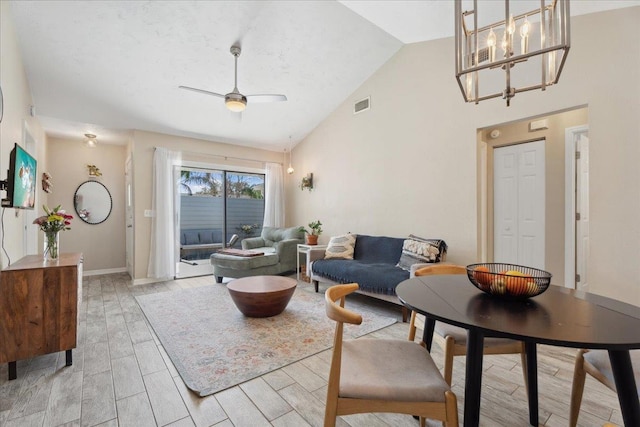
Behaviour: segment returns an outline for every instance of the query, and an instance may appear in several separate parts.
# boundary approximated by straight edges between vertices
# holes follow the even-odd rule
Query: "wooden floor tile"
[[[27,426],[95,426],[112,427],[141,426],[252,427],[257,426],[302,427],[323,425],[328,373],[332,351],[327,350],[237,386],[202,399],[186,387],[135,300],[136,295],[215,285],[211,276],[134,286],[126,273],[84,277],[83,300],[80,305],[78,347],[73,350],[74,364],[66,368],[64,352],[18,361],[18,380],[7,381],[7,364],[0,366],[0,425],[4,427]],[[519,355],[500,355],[484,357],[483,370],[480,427],[507,427],[527,425],[528,411]],[[552,427],[567,425],[575,349],[538,345],[539,410],[541,426]],[[616,394],[587,375],[579,426],[601,426],[607,421],[623,425]],[[400,308],[360,295],[347,298],[347,305],[356,311],[360,308],[398,319],[397,323],[368,335],[374,338],[407,339],[409,324],[401,322]],[[399,414],[357,414],[338,418],[337,425],[341,427],[415,427],[419,424],[410,416]],[[465,365],[464,357],[455,357],[452,390],[457,394],[459,418],[463,422]],[[431,354],[438,368],[443,366],[443,350],[434,344]],[[312,284],[299,282],[299,289],[312,291]],[[428,420],[428,427],[441,426],[439,422]]]

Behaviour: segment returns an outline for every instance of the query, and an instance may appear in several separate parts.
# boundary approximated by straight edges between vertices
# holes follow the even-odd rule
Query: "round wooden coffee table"
[[[247,317],[269,317],[277,315],[283,312],[290,300],[297,286],[297,281],[291,278],[279,276],[253,276],[233,280],[226,286],[232,299],[239,310]]]

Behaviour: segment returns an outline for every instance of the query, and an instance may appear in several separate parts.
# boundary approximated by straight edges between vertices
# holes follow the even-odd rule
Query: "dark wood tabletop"
[[[629,350],[640,348],[640,307],[597,295],[551,285],[543,294],[524,300],[508,300],[489,295],[474,287],[465,275],[437,275],[411,278],[399,284],[396,289],[397,296],[409,308],[426,316],[423,339],[430,349],[435,320],[463,327],[469,331],[466,361],[464,426],[478,426],[479,420],[483,349],[484,336],[504,337],[524,341],[526,355],[529,408],[531,425],[538,426],[537,369],[536,345],[540,343],[557,346],[608,350],[625,425],[640,426],[640,408]]]
[[[506,300],[486,294],[473,286],[465,275],[446,275],[442,276],[423,276],[410,279],[397,287],[397,295],[406,306],[419,312],[428,312],[433,318],[468,329],[472,327],[482,330],[486,336],[497,336],[523,340],[532,339],[539,343],[577,348],[624,349],[640,348],[640,308],[635,306],[605,297],[551,285],[545,293],[522,301]]]

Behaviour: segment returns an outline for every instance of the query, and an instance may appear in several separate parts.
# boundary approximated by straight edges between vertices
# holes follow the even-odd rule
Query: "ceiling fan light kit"
[[[501,96],[509,107],[511,98],[517,93],[539,89],[544,90],[549,86],[558,83],[570,46],[570,25],[569,0],[540,0],[540,7],[525,13],[515,9],[523,4],[512,0],[504,0],[504,20],[490,23],[484,22],[488,14],[488,10],[478,11],[478,0],[472,0],[473,9],[462,11],[462,0],[455,0],[455,47],[456,77],[465,101],[477,103],[481,101]],[[496,73],[504,73],[504,86],[499,86],[500,79],[495,77]]]
[[[234,112],[240,112],[244,111],[246,107],[247,101],[246,97],[238,93],[230,93],[225,96],[225,104],[228,109]]]
[[[234,86],[233,90],[225,95],[201,89],[181,85],[179,88],[222,98],[224,98],[226,107],[231,111],[236,112],[241,112],[245,110],[248,101],[255,102],[273,102],[286,101],[287,99],[286,95],[274,94],[264,94],[244,95],[240,93],[237,87],[237,64],[238,58],[241,53],[241,48],[238,46],[233,46],[229,49],[234,58]]]

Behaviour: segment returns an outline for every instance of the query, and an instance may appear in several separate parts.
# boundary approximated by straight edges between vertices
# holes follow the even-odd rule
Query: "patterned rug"
[[[200,396],[209,395],[262,375],[332,347],[335,323],[327,318],[325,313],[324,294],[297,289],[283,314],[268,318],[247,318],[238,311],[230,297],[224,284],[214,284],[202,287],[140,296],[136,297],[141,308],[186,385]],[[345,338],[361,336],[395,323],[395,319],[381,316],[358,306],[357,310],[364,318],[361,326],[345,325]]]

